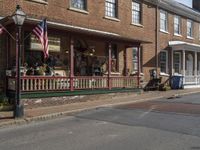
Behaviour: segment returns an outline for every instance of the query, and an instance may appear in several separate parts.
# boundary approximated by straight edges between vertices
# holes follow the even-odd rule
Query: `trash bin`
[[[173,77],[172,75],[171,82],[171,88],[174,89],[182,89],[183,87],[183,76],[181,75],[174,75]]]

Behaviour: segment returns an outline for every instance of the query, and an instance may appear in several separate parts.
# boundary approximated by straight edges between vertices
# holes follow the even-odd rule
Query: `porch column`
[[[194,72],[195,80],[196,86],[198,84],[197,79],[197,52],[195,50],[195,65]]]
[[[108,55],[109,53],[108,60],[108,87],[110,91],[112,88],[111,74],[111,56],[112,46],[110,42],[108,48],[109,46],[109,51]]]
[[[128,66],[127,63],[128,62],[127,59],[127,47],[125,47],[124,54],[124,76],[128,76],[128,72],[127,67]]]
[[[138,63],[137,61],[138,65],[137,68],[138,72],[137,79],[137,85],[139,89],[140,85],[140,75],[141,71],[140,66],[140,45],[138,45],[137,48],[137,59]]]
[[[185,50],[183,50],[183,59],[182,63],[183,69],[183,84],[185,84],[185,74],[186,70],[185,63],[186,59],[185,61]]]
[[[173,76],[174,72],[174,66],[173,64],[174,58],[173,59],[174,54],[173,56],[174,53],[172,48],[171,50],[171,76]]]
[[[70,48],[69,55],[70,59],[69,57],[70,63],[70,91],[74,91],[73,81],[74,79],[74,42],[73,38],[70,38]]]

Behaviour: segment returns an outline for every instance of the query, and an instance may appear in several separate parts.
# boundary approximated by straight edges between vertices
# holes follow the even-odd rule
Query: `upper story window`
[[[85,0],[71,0],[71,7],[82,10],[86,10],[87,8],[87,1]]]
[[[160,10],[160,30],[163,31],[167,32],[168,28],[168,15],[166,11]]]
[[[174,34],[176,35],[180,35],[181,33],[181,20],[180,16],[176,16],[175,14],[174,19]]]
[[[160,71],[164,73],[167,73],[168,71],[168,52],[165,50],[164,50],[160,52]]]
[[[138,2],[134,0],[132,2],[132,23],[137,24],[141,24],[141,3]]]
[[[187,37],[191,38],[192,36],[193,38],[193,21],[191,20],[187,20]]]
[[[109,17],[115,18],[119,17],[117,15],[117,0],[106,0],[105,3],[105,15]]]

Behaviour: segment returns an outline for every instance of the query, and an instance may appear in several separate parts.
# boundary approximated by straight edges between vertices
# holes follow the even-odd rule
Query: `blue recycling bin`
[[[172,75],[171,82],[171,88],[174,89],[183,89],[183,76],[179,75],[174,75],[173,77]]]

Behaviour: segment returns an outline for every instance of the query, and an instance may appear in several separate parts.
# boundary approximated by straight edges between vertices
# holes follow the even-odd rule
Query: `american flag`
[[[33,30],[33,32],[40,41],[43,47],[44,57],[47,58],[48,58],[49,54],[48,38],[47,31],[47,26],[46,19],[42,20]]]

